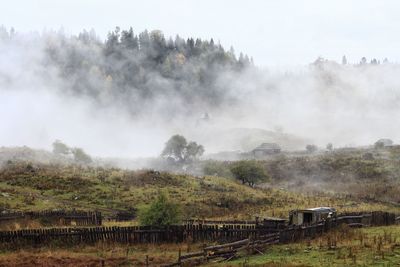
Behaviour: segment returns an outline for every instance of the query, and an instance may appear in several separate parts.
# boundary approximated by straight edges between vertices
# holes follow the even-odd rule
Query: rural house
[[[254,156],[255,157],[262,157],[268,155],[276,154],[281,152],[281,149],[279,145],[275,143],[262,143],[262,144],[253,150],[252,153]]]
[[[385,139],[380,139],[377,141],[376,141],[374,145],[376,146],[374,147],[389,147],[393,145],[393,141],[391,139],[383,138]]]

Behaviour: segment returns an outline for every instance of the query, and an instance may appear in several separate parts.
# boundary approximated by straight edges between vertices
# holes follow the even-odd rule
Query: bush
[[[250,186],[254,186],[255,183],[263,181],[266,181],[270,179],[269,175],[267,174],[265,170],[258,162],[254,161],[239,161],[235,163],[234,163],[232,167],[231,166],[231,171],[235,178],[239,180],[244,184],[246,183],[250,185]]]
[[[59,140],[57,140],[52,144],[53,148],[53,153],[55,154],[64,155],[68,155],[70,152],[70,148],[65,144]]]
[[[222,163],[215,161],[207,161],[204,166],[203,169],[204,174],[206,175],[223,177],[232,178],[233,176],[228,166],[223,163]]]
[[[167,196],[163,193],[160,193],[156,200],[147,207],[140,210],[139,213],[139,220],[141,225],[164,226],[178,224],[181,222],[181,207],[177,204],[169,200]]]
[[[319,148],[315,145],[310,144],[306,146],[306,151],[309,153],[313,153],[317,151],[318,149]]]
[[[92,162],[92,159],[83,149],[79,148],[75,148],[71,150],[71,151],[74,157],[75,161],[86,164],[88,164]]]

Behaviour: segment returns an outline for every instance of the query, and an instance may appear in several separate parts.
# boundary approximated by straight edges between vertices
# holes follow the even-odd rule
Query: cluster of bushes
[[[68,146],[59,140],[57,140],[52,144],[53,148],[53,153],[59,155],[63,155],[65,156],[72,155],[75,161],[79,163],[88,164],[92,162],[93,161],[91,157],[81,148],[72,148]]]

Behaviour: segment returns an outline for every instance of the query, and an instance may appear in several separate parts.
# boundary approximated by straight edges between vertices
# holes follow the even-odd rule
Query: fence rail
[[[92,244],[100,241],[107,242],[113,242],[134,244],[147,243],[175,243],[188,241],[193,242],[204,242],[213,241],[226,242],[269,233],[271,229],[265,228],[258,228],[254,225],[176,225],[163,228],[159,228],[148,226],[110,227],[60,228],[38,229],[30,229],[14,231],[0,231],[0,244],[6,244],[22,246],[23,245],[38,246],[47,244],[53,242],[58,242],[61,244],[83,244],[81,243]]]
[[[222,243],[231,242],[248,239],[257,240],[272,234],[280,233],[280,242],[290,241],[307,236],[315,236],[337,226],[339,224],[344,223],[354,227],[384,225],[396,224],[396,215],[385,212],[374,212],[366,214],[349,214],[332,219],[319,224],[308,226],[287,226],[283,229],[271,228],[264,225],[237,224],[223,225],[205,225],[199,224],[177,225],[161,228],[146,226],[112,227],[89,227],[29,229],[14,231],[0,231],[0,245],[12,247],[25,245],[34,246],[39,246],[49,244],[52,242],[68,245],[85,244],[93,244],[97,242],[113,242],[133,244],[154,243],[204,242],[218,242]]]
[[[222,225],[233,224],[250,225],[254,225],[258,223],[260,221],[254,220],[210,220],[194,219],[190,219],[188,220],[184,220],[183,223],[192,225],[195,224],[199,224],[206,225],[204,224]]]

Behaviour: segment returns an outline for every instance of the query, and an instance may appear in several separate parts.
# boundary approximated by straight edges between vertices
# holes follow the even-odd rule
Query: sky
[[[237,54],[241,51],[253,57],[257,66],[289,67],[308,64],[320,56],[339,61],[344,54],[350,62],[359,62],[361,57],[382,59],[387,57],[391,61],[400,62],[400,39],[398,35],[400,27],[400,17],[397,13],[400,7],[400,2],[395,0],[252,0],[245,1],[233,0],[148,0],[144,1],[124,0],[1,0],[0,23],[8,28],[14,27],[17,32],[24,32],[63,29],[66,33],[77,34],[83,29],[89,30],[93,28],[102,39],[116,26],[123,28],[133,27],[136,32],[155,29],[162,30],[166,36],[198,37],[207,39],[213,38],[227,48],[233,46]]]

